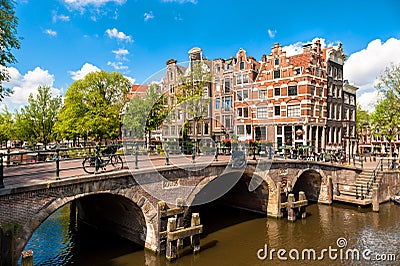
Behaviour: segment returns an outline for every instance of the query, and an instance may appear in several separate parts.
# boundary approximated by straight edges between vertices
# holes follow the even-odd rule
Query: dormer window
[[[279,64],[279,58],[275,58],[274,63],[275,66],[278,66]]]
[[[240,66],[240,70],[243,70],[244,68],[244,61],[241,61],[239,65]]]

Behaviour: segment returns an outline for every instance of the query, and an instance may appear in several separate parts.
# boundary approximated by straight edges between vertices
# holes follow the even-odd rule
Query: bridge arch
[[[156,250],[157,246],[155,239],[157,224],[156,218],[157,210],[146,197],[138,193],[128,189],[122,189],[114,191],[102,191],[78,194],[78,195],[61,198],[57,198],[44,204],[28,221],[19,228],[16,239],[14,254],[16,262],[19,258],[21,253],[31,237],[34,231],[48,218],[57,210],[69,203],[76,201],[79,209],[84,211],[94,206],[92,201],[102,204],[108,203],[107,207],[111,207],[111,214],[110,218],[116,218],[118,222],[126,224],[120,224],[128,227],[120,229],[129,229],[129,226],[134,226],[131,232],[125,237],[121,235],[122,231],[114,232],[127,239],[144,246],[149,249]],[[90,210],[86,218],[89,218],[94,212]],[[122,215],[118,216],[122,211],[126,211]],[[112,219],[107,220],[111,221]]]
[[[298,198],[298,194],[300,191],[304,191],[306,196],[308,200],[312,201],[319,202],[322,195],[322,191],[326,184],[327,178],[324,172],[320,169],[316,169],[310,168],[308,169],[303,169],[299,171],[297,175],[293,177],[291,181],[292,187],[292,191],[295,195],[296,199]]]

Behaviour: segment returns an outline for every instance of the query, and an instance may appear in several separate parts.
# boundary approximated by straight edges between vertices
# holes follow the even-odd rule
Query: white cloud
[[[154,16],[151,10],[150,12],[148,12],[144,13],[144,21],[147,21],[154,18]]]
[[[29,70],[26,74],[22,75],[16,68],[12,67],[7,69],[11,77],[10,81],[4,84],[5,88],[6,87],[12,88],[13,92],[10,97],[4,97],[2,104],[4,106],[6,105],[12,111],[18,109],[22,106],[26,105],[28,98],[30,94],[37,95],[37,90],[39,86],[49,86],[51,89],[53,95],[60,95],[62,90],[53,88],[54,80],[54,75],[50,74],[48,70],[44,70],[37,66],[34,70]]]
[[[86,7],[89,6],[100,7],[106,4],[111,3],[115,3],[121,5],[125,3],[127,1],[125,0],[64,0],[65,4],[69,7],[74,8],[72,9],[82,10]]]
[[[132,83],[130,84],[134,84],[136,80],[133,78],[127,76],[123,76],[126,78]]]
[[[392,63],[399,64],[400,62],[400,40],[393,38],[383,42],[379,39],[371,41],[366,48],[350,55],[344,66],[344,78],[355,84],[355,85],[359,87],[357,102],[366,110],[373,111],[374,107],[379,95],[375,87],[381,74],[383,73],[384,69]]]
[[[132,42],[133,42],[132,37],[128,35],[127,36],[124,32],[120,32],[115,28],[111,29],[107,29],[106,31],[106,35],[107,34],[109,38],[115,38],[121,41]]]
[[[320,40],[321,46],[322,49],[335,44],[332,42],[331,42],[327,44],[325,39],[317,37],[312,40],[307,42],[297,42],[293,44],[291,44],[282,48],[286,53],[287,56],[291,56],[302,53],[304,45],[313,43],[317,40]]]
[[[162,0],[162,2],[167,3],[177,3],[181,4],[188,3],[196,4],[199,2],[196,0]]]
[[[112,53],[114,53],[117,60],[129,61],[126,57],[129,53],[130,52],[126,49],[123,49],[121,48],[117,50],[113,50]]]
[[[57,32],[53,30],[49,29],[45,29],[47,30],[44,30],[44,33],[48,35],[53,36],[53,37],[57,35]]]
[[[274,38],[277,32],[278,31],[274,30],[268,29],[267,31],[270,38]]]
[[[61,21],[65,22],[70,21],[70,17],[66,15],[60,14],[59,16],[56,11],[53,11],[53,15],[52,19],[53,23],[58,22],[56,21]]]
[[[85,63],[80,70],[76,71],[70,71],[68,72],[73,80],[78,80],[82,79],[89,73],[94,72],[101,71],[99,68],[89,63]]]
[[[129,67],[122,64],[124,63],[120,62],[109,62],[111,61],[107,62],[107,65],[111,66],[116,70],[127,70],[128,68]]]

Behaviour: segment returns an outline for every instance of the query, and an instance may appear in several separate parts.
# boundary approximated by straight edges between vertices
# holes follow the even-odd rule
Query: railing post
[[[100,149],[98,145],[96,145],[95,150],[95,174],[97,174],[99,169],[99,149]]]
[[[138,166],[138,153],[139,147],[137,142],[136,141],[135,156],[135,169],[136,169],[140,168]]]
[[[195,163],[195,146],[193,146],[192,151],[192,163]]]
[[[358,192],[358,185],[356,185],[356,199],[360,198],[359,197]]]
[[[381,171],[383,171],[383,163],[381,158],[379,161]]]
[[[60,172],[59,157],[59,149],[57,146],[56,153],[56,180],[60,180]]]
[[[4,188],[5,186],[4,187],[3,176],[4,178],[3,173],[3,154],[0,154],[0,188]]]
[[[166,165],[170,165],[169,160],[169,150],[168,143],[166,143],[165,146],[166,146],[165,150],[166,158]]]
[[[254,143],[252,149],[253,147],[253,158],[251,159],[256,160],[256,156],[255,151],[256,153],[256,147]]]
[[[363,163],[362,156],[360,156],[361,166],[362,169],[363,167]]]
[[[7,148],[7,168],[9,166],[11,162],[10,161],[10,148]]]

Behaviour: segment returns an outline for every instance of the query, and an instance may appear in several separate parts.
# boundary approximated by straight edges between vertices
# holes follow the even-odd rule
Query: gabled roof
[[[130,92],[129,92],[127,96],[130,100],[131,99],[135,96],[139,96],[144,97],[146,94],[147,88],[148,90],[148,85],[145,85],[133,84]]]

